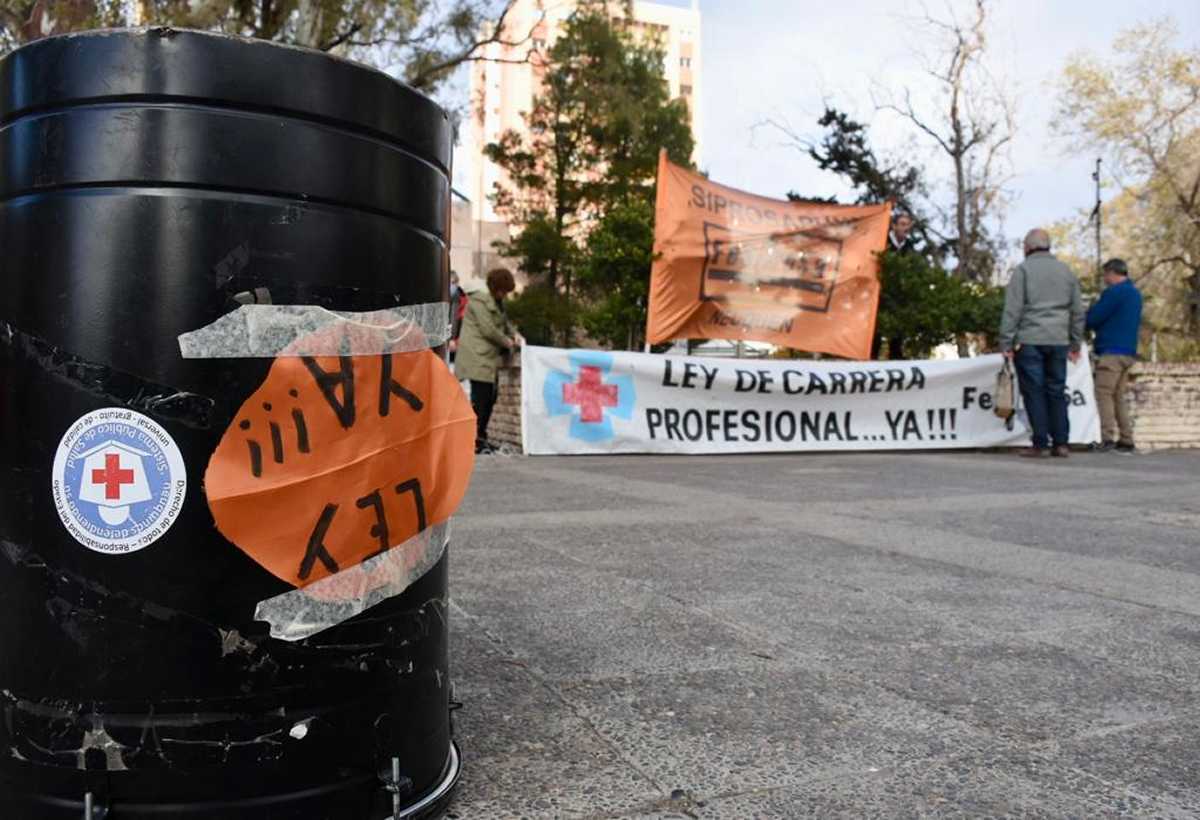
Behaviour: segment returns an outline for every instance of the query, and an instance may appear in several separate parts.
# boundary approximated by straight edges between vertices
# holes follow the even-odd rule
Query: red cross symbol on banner
[[[125,484],[131,484],[135,481],[134,471],[130,469],[121,469],[119,454],[110,453],[105,455],[105,469],[92,469],[92,483],[98,485],[105,484],[105,499],[110,500],[120,500],[121,486]]]
[[[585,423],[598,423],[604,420],[604,408],[616,407],[618,403],[618,386],[603,384],[601,368],[594,366],[581,366],[578,383],[563,385],[563,403],[580,407],[580,420]]]

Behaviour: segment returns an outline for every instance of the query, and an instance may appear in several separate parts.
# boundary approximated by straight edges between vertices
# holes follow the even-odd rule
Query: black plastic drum
[[[330,818],[389,818],[398,788],[402,817],[425,815],[442,803],[459,774],[450,734],[446,617],[447,559],[402,594],[311,638],[291,643],[270,638],[267,625],[253,619],[255,604],[291,589],[219,535],[204,497],[203,467],[244,400],[266,376],[269,359],[182,359],[176,339],[251,300],[357,311],[442,301],[447,288],[450,127],[445,113],[428,99],[379,72],[316,52],[194,32],[160,29],[87,33],[38,41],[0,60],[0,815],[7,820],[102,818]],[[87,548],[68,530],[54,502],[55,453],[77,420],[106,407],[134,410],[174,440],[189,479],[170,528],[145,548],[114,556]],[[100,498],[140,479],[117,463],[85,463]]]

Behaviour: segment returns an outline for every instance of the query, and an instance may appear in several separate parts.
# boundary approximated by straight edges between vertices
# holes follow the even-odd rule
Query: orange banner
[[[651,343],[690,338],[749,340],[863,360],[870,358],[879,294],[877,253],[886,247],[891,205],[850,206],[798,203],[760,197],[720,185],[668,162],[664,151],[660,156],[656,210],[655,260],[652,271],[647,337]]]
[[[299,587],[357,565],[448,519],[464,497],[473,467],[475,417],[462,389],[443,361],[429,349],[416,352],[350,357],[280,357],[273,362],[265,382],[245,401],[211,458],[204,479],[210,510],[222,534],[275,576]]]

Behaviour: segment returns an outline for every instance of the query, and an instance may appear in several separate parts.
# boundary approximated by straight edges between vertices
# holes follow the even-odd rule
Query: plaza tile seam
[[[928,524],[914,524],[890,518],[886,527],[856,527],[857,517],[852,511],[824,512],[817,504],[805,507],[803,516],[797,516],[795,504],[740,497],[736,513],[803,533],[851,543],[857,546],[1020,578],[1037,583],[1184,614],[1200,615],[1200,576],[1164,570],[1131,562],[1063,553],[940,530]],[[729,518],[730,499],[720,493],[661,482],[636,480],[518,461],[515,469],[530,478],[573,483],[590,489],[618,492],[659,500],[664,506],[655,512],[660,522],[669,509],[692,520]],[[1110,497],[1100,490],[1083,490],[1054,493],[1024,493],[1030,503],[1108,507]],[[1164,488],[1152,481],[1150,485],[1112,491],[1131,504],[1143,493],[1162,498]],[[1162,480],[1177,493],[1194,494],[1198,482],[1181,482],[1174,477]],[[956,509],[963,509],[961,497],[930,501]],[[627,515],[610,515],[615,524]],[[554,513],[562,527],[564,513]],[[925,502],[922,509],[931,510],[933,505]]]

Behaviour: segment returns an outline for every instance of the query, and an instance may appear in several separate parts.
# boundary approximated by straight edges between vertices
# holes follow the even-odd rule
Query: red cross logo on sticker
[[[152,496],[142,460],[150,454],[116,440],[110,440],[83,453],[84,465],[78,499],[97,505],[97,512],[108,525],[117,526],[129,519],[131,505],[150,500]]]
[[[105,486],[105,500],[119,500],[121,495],[121,487],[125,484],[132,484],[134,480],[134,471],[130,469],[122,469],[120,463],[120,453],[106,453],[105,458],[105,468],[92,470],[92,483]]]

